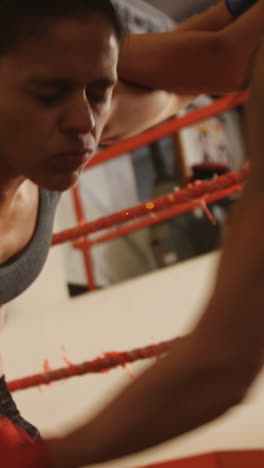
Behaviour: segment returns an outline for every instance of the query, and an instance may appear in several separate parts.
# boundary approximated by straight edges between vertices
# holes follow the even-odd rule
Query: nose
[[[85,94],[77,96],[69,102],[67,109],[63,117],[62,123],[62,127],[63,131],[69,133],[77,135],[85,135],[94,131],[96,123],[93,111],[89,102]]]

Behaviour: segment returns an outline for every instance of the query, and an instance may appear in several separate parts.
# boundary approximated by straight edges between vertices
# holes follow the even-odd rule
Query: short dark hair
[[[116,35],[120,43],[122,43],[126,34],[124,25],[120,17],[111,0],[0,0],[0,55],[5,54],[23,42],[35,35],[50,23],[62,19],[82,19],[86,16],[92,13],[97,13],[102,15],[107,18],[113,27]]]

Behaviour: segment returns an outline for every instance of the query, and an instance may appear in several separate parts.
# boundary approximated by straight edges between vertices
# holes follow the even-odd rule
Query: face
[[[6,172],[14,178],[24,177],[47,189],[63,191],[76,183],[84,166],[94,153],[110,111],[112,92],[117,79],[117,66],[119,45],[111,24],[102,16],[93,14],[82,20],[61,20],[51,26],[43,35],[0,58],[0,169],[2,173]]]

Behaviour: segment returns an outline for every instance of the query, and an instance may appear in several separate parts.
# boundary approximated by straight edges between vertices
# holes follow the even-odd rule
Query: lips
[[[93,153],[93,149],[89,148],[75,149],[77,148],[73,149],[62,151],[56,154],[55,156],[63,157],[64,156],[72,156],[81,157],[81,156],[89,154],[89,155]]]
[[[85,149],[80,151],[78,150],[74,150],[70,151],[68,150],[64,152],[58,153],[53,156],[52,155],[52,160],[53,166],[59,168],[67,170],[68,169],[76,169],[89,161],[89,159],[93,156],[94,152],[90,149]]]

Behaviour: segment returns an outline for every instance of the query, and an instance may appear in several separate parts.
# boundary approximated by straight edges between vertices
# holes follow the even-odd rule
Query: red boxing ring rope
[[[188,185],[186,189],[180,190],[160,197],[120,212],[115,213],[109,216],[100,218],[94,222],[86,223],[80,226],[55,234],[53,237],[52,245],[57,245],[66,242],[71,241],[86,235],[130,221],[134,219],[157,213],[173,206],[176,209],[171,213],[174,215],[193,209],[198,205],[202,205],[203,199],[207,203],[220,199],[236,191],[241,190],[242,186],[246,179],[248,169],[246,166],[241,172],[233,172],[220,176],[213,180],[209,181],[199,181]],[[156,215],[155,223],[162,219]]]
[[[185,189],[177,191],[128,209],[97,220],[93,222],[85,222],[83,209],[78,187],[74,189],[73,194],[78,226],[60,233],[54,234],[51,245],[57,245],[69,241],[75,241],[74,246],[81,249],[85,255],[87,275],[91,291],[96,288],[93,273],[89,248],[93,245],[110,240],[146,226],[160,222],[171,217],[193,209],[198,206],[202,206],[212,221],[215,221],[207,208],[206,204],[226,197],[241,190],[246,180],[249,168],[245,166],[241,171],[228,173],[209,181],[197,181],[193,184],[189,184]],[[76,365],[71,364],[67,367],[38,374],[10,382],[8,384],[10,391],[15,391],[46,384],[78,375],[97,372],[104,372],[119,366],[124,366],[129,363],[139,360],[157,357],[167,352],[176,339],[126,352],[108,352],[102,357]],[[100,152],[90,164],[88,168],[114,158],[126,152],[153,141],[194,123],[241,104],[248,99],[248,91],[219,99],[213,104],[189,113],[184,117],[171,120],[162,125]],[[85,239],[86,235],[132,221],[137,218],[143,218],[142,220],[120,227],[109,233],[90,239]]]
[[[224,190],[220,190],[215,193],[210,195],[206,195],[202,198],[189,202],[181,203],[159,214],[152,213],[152,218],[151,216],[140,221],[124,226],[104,235],[94,238],[96,239],[76,241],[74,244],[77,248],[84,248],[89,247],[112,240],[130,233],[164,221],[170,218],[192,210],[197,206],[201,206],[205,211],[211,221],[215,224],[215,220],[208,209],[206,204],[222,199],[242,190],[243,186],[241,183],[230,187]]]
[[[213,104],[204,107],[188,113],[186,116],[174,118],[162,124],[133,137],[100,151],[86,166],[86,170],[96,165],[103,163],[120,156],[126,152],[134,150],[139,147],[150,143],[188,126],[192,125],[199,121],[213,116],[242,104],[248,99],[249,91],[239,93],[234,93],[222,98],[217,99]],[[169,208],[166,213],[156,215],[151,218],[145,219],[122,228],[117,229],[113,232],[107,234],[96,239],[88,239],[83,236],[78,241],[74,242],[73,247],[80,249],[83,255],[84,263],[89,291],[93,291],[97,289],[95,276],[91,252],[91,247],[97,244],[108,241],[159,222],[174,216],[193,209],[198,203],[188,204],[186,201],[185,205],[182,203],[181,207]],[[84,212],[79,191],[79,185],[73,191],[73,201],[75,208],[79,227],[84,226]],[[204,198],[202,207],[206,210],[210,220],[212,217],[204,204],[221,198],[220,193],[218,199],[212,196]],[[230,193],[223,194],[222,197],[227,196],[233,193],[230,186]],[[241,190],[238,186],[237,190]],[[126,217],[125,221],[129,221]]]
[[[108,352],[103,354],[103,357],[99,357],[91,361],[89,361],[76,365],[73,364],[63,368],[39,374],[34,375],[17,380],[12,381],[8,383],[8,387],[11,392],[13,392],[42,385],[48,385],[52,382],[61,380],[90,373],[96,373],[105,372],[120,366],[125,366],[125,364],[132,363],[139,360],[143,360],[151,358],[158,358],[169,350],[176,340],[174,338],[173,340],[151,345],[143,348],[138,348],[130,351],[122,352]]]
[[[81,248],[83,254],[87,280],[90,290],[96,290],[96,284],[90,248],[87,244],[84,248]],[[73,188],[72,192],[73,196],[73,201],[78,222],[78,225],[81,226],[85,223],[85,217],[84,210],[82,205],[79,187],[79,183],[77,186]],[[83,242],[87,241],[83,237]]]

